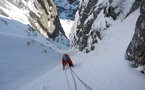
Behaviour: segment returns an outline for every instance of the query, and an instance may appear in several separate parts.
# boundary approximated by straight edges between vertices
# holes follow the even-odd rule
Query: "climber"
[[[63,69],[65,69],[65,65],[68,63],[71,68],[71,66],[74,67],[73,63],[72,62],[72,61],[68,55],[69,54],[64,54],[62,58],[62,63]]]

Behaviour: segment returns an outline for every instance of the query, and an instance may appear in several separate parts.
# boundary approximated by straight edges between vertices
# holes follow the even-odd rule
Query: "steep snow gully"
[[[139,73],[139,68],[135,69],[131,67],[129,63],[125,58],[125,51],[133,35],[136,21],[139,14],[139,9],[132,14],[125,20],[122,22],[118,21],[115,25],[111,27],[103,33],[103,40],[99,42],[100,43],[96,45],[96,49],[88,54],[84,54],[77,51],[71,50],[69,50],[61,52],[62,54],[64,53],[68,53],[72,59],[75,66],[72,68],[79,77],[89,86],[94,90],[143,90],[145,89],[144,82],[145,75]],[[58,66],[54,67],[49,71],[45,74],[38,78],[28,83],[18,90],[21,90],[50,90],[68,90],[67,81],[65,78],[65,72],[66,72],[68,80],[68,84],[70,88],[70,90],[75,90],[75,86],[71,74],[70,69],[62,70],[61,61],[61,57],[59,57],[60,59]],[[76,78],[77,89],[80,90],[86,90],[82,84]],[[132,22],[131,24],[129,23]]]
[[[49,41],[45,41],[41,35],[37,33],[39,35],[36,37],[29,37],[26,32],[28,26],[24,24],[19,22],[19,23],[13,20],[4,18],[1,17],[0,22],[1,27],[0,28],[0,86],[0,90],[69,90],[68,87],[69,85],[70,90],[75,90],[74,82],[71,74],[70,69],[63,70],[61,63],[62,54],[67,53],[69,54],[74,64],[74,66],[72,69],[80,78],[84,82],[90,87],[94,90],[145,90],[145,75],[140,73],[140,67],[136,69],[132,68],[129,63],[125,58],[125,52],[128,45],[133,35],[136,22],[137,18],[139,15],[139,10],[137,10],[133,13],[122,22],[118,20],[118,21],[107,30],[101,33],[103,38],[96,46],[95,50],[87,54],[82,53],[76,50],[69,49],[65,50],[58,48]],[[86,90],[80,81],[75,77],[77,88],[79,90]],[[65,75],[65,71],[68,79],[68,85]],[[7,24],[4,22],[6,20]]]

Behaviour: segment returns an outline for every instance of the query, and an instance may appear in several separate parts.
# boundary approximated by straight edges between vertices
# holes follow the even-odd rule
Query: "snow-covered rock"
[[[27,25],[31,28],[32,31],[34,31],[34,30],[38,32],[44,37],[47,39],[52,39],[52,41],[58,42],[63,44],[69,46],[69,41],[66,36],[60,23],[60,21],[58,17],[57,9],[52,0],[0,0],[0,14],[2,17],[6,17],[12,19],[12,20],[16,20]],[[31,32],[28,28],[27,32]],[[60,47],[59,45],[58,47]]]
[[[122,22],[131,12],[131,10],[135,10],[138,8],[133,9],[132,5],[135,5],[135,0],[99,0],[81,0],[79,8],[76,14],[76,15],[75,19],[74,24],[71,31],[70,42],[72,48],[76,48],[79,49],[79,50],[87,53],[95,49],[95,44],[99,42],[103,37],[102,32],[106,30],[112,26],[113,26],[117,24],[117,22],[121,21]]]
[[[80,0],[53,0],[57,8],[57,9],[59,16],[60,19],[69,19],[74,20],[76,11],[77,11]]]
[[[1,0],[0,3],[0,14],[4,16],[9,17],[13,19],[18,20],[18,19],[25,23],[30,25],[35,30],[42,34],[45,38],[51,37],[53,38],[57,37],[61,32],[65,37],[65,34],[62,27],[61,28],[60,22],[58,18],[58,15],[56,7],[53,2],[52,0]]]
[[[145,28],[145,2],[142,2],[142,5],[140,9],[140,15],[136,23],[136,26],[134,35],[131,42],[130,43],[127,49],[126,54],[126,58],[131,61],[133,61],[134,65],[136,66],[145,65],[145,30],[144,32]]]

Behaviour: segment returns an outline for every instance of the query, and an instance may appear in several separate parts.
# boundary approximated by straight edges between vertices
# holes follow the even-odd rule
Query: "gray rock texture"
[[[58,14],[60,19],[67,19],[74,20],[76,11],[77,11],[80,0],[53,0],[57,8]]]
[[[53,0],[6,0],[8,1],[4,0],[0,0],[0,4],[3,8],[7,8],[10,9],[8,5],[7,6],[7,1],[9,2],[20,9],[29,12],[25,15],[27,16],[30,23],[30,25],[32,28],[40,33],[46,38],[50,37],[54,39],[56,37],[61,33],[65,36],[65,34],[62,27],[61,26],[58,16],[57,10],[55,4],[54,6]],[[8,17],[11,17],[11,15],[6,13],[5,12],[4,10],[0,9],[0,14]],[[32,3],[34,4],[30,6],[32,7],[30,7],[27,5],[31,3]],[[33,10],[34,8],[36,10]],[[32,8],[33,6],[33,9]]]
[[[131,61],[133,61],[134,65],[137,66],[141,65],[145,65],[145,2],[142,2],[142,5],[140,9],[140,15],[136,23],[135,32],[131,42],[130,43],[126,51],[126,58]]]
[[[74,24],[71,31],[70,39],[70,43],[72,48],[76,48],[83,52],[87,53],[94,50],[95,48],[95,44],[97,44],[102,38],[102,32],[112,26],[116,20],[120,20],[123,21],[126,17],[140,6],[141,1],[139,0],[117,0],[119,1],[113,0],[104,0],[106,1],[98,0],[82,0],[80,3],[78,10],[76,14],[76,16]]]

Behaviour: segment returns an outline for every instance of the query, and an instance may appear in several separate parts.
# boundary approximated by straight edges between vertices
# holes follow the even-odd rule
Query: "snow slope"
[[[107,30],[103,32],[103,38],[96,46],[94,51],[87,54],[81,53],[75,50],[66,50],[56,49],[55,50],[48,48],[54,45],[47,44],[45,45],[41,43],[40,39],[37,39],[38,41],[31,37],[28,37],[25,32],[19,29],[21,25],[21,29],[27,26],[17,23],[16,25],[16,21],[11,21],[14,23],[8,23],[6,26],[5,22],[0,19],[0,25],[3,27],[0,27],[0,66],[0,90],[68,90],[67,81],[65,76],[65,72],[69,80],[68,84],[71,90],[75,90],[73,80],[69,69],[62,70],[61,61],[61,57],[63,53],[68,53],[73,61],[74,65],[74,68],[72,68],[79,77],[89,86],[94,90],[145,90],[145,75],[139,73],[139,69],[135,69],[131,67],[129,62],[125,58],[125,51],[133,35],[136,21],[139,15],[139,10],[137,10],[122,22],[118,21]],[[78,90],[85,90],[84,86],[76,79]],[[6,19],[2,18],[3,20],[10,21]]]
[[[61,24],[64,30],[67,37],[68,38],[69,38],[70,30],[72,26],[74,21],[70,20],[62,19],[60,19]]]
[[[28,25],[24,24],[21,22],[14,20],[8,18],[0,17],[0,62],[0,90],[18,90],[18,88],[42,75],[48,70],[49,70],[52,68],[59,64],[59,58],[61,55],[61,54],[57,52],[55,51],[60,49],[56,46],[57,45],[52,44],[51,39],[50,41],[45,39],[44,37],[35,31],[31,32],[29,32],[30,28]],[[69,48],[66,46],[60,45],[64,47],[65,48]],[[56,55],[59,56],[59,57],[54,57],[56,56]]]

